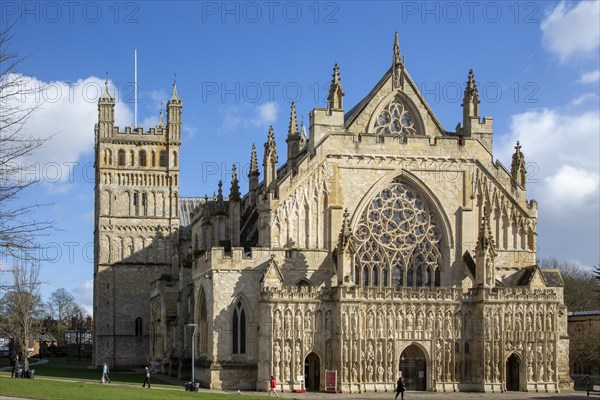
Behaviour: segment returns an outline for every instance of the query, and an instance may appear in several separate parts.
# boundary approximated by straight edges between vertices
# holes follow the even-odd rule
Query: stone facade
[[[392,65],[368,96],[345,113],[339,65],[335,65],[326,108],[311,111],[309,133],[297,123],[293,102],[288,133],[286,159],[281,166],[272,126],[267,133],[261,172],[255,146],[251,151],[248,193],[242,197],[235,167],[228,196],[224,196],[222,182],[213,198],[181,199],[170,221],[171,245],[163,253],[173,264],[144,277],[150,279],[170,270],[151,284],[141,279],[135,284],[148,295],[130,300],[131,306],[149,308],[151,338],[145,356],[156,371],[189,378],[193,337],[195,379],[210,388],[267,390],[267,379],[273,374],[283,390],[324,390],[326,371],[337,371],[337,388],[345,392],[393,391],[399,374],[403,374],[410,389],[446,391],[558,391],[569,387],[566,317],[560,273],[554,270],[541,270],[536,264],[537,202],[526,199],[525,157],[517,144],[510,171],[493,159],[491,117],[480,118],[477,85],[471,70],[464,94],[462,122],[453,133],[443,129],[405,68],[396,37]],[[112,295],[98,292],[104,286],[96,276],[96,307]],[[127,226],[138,226],[144,218],[127,217]],[[97,311],[96,324],[106,323],[106,315]],[[130,268],[115,261],[109,269]],[[98,210],[106,207],[97,193]],[[171,187],[176,200],[177,182]],[[144,263],[140,268],[156,268]]]
[[[181,129],[181,103],[174,84],[173,94],[167,105],[167,123],[163,122],[162,111],[159,124],[145,133],[142,128],[120,130],[114,126],[114,102],[107,84],[98,104],[99,118],[95,128],[95,199],[94,266],[94,304],[95,362],[98,366],[107,361],[113,366],[142,364],[146,362],[149,346],[150,312],[149,301],[151,284],[162,276],[172,273],[172,256],[171,245],[179,226],[178,205],[178,159]]]

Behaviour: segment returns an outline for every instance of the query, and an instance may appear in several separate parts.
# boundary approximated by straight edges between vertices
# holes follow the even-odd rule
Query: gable
[[[392,67],[384,75],[367,96],[345,115],[345,127],[351,133],[375,133],[378,118],[384,110],[395,100],[405,108],[412,117],[416,131],[414,135],[423,135],[432,137],[441,136],[447,134],[418,89],[415,83],[407,72],[403,72],[405,84],[403,88],[393,89]]]

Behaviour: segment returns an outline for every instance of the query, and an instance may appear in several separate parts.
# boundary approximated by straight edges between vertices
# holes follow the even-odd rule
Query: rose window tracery
[[[412,114],[402,101],[396,98],[391,102],[380,112],[375,121],[374,129],[375,133],[382,135],[384,134],[391,135],[418,135],[415,126],[415,120]]]
[[[357,249],[355,256],[355,283],[370,286],[376,286],[380,283],[384,286],[398,287],[403,286],[440,286],[440,273],[442,240],[440,226],[435,215],[420,194],[410,186],[396,178],[371,201],[364,211],[355,230]],[[385,279],[385,283],[378,277],[390,275],[391,279]]]

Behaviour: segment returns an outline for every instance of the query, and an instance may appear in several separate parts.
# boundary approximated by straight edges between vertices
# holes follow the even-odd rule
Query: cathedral
[[[537,201],[526,199],[525,155],[517,142],[510,169],[493,159],[493,118],[480,116],[480,101],[473,71],[468,73],[462,105],[462,120],[452,132],[443,128],[406,69],[396,36],[389,68],[368,95],[351,109],[345,109],[340,66],[334,66],[326,107],[312,109],[308,129],[298,124],[294,102],[291,107],[286,144],[275,142],[273,127],[264,127],[268,133],[261,154],[254,145],[249,153],[248,188],[241,188],[236,164],[226,188],[221,181],[213,197],[180,198],[178,179],[183,107],[174,82],[172,95],[156,128],[117,128],[114,122],[115,101],[107,87],[98,102],[99,115],[95,130],[94,333],[95,364],[150,366],[153,371],[199,382],[201,386],[216,389],[268,390],[268,380],[273,374],[281,390],[338,391],[345,393],[394,391],[397,378],[403,375],[408,390],[501,392],[506,391],[556,392],[571,388],[568,359],[567,310],[563,303],[563,282],[559,272],[536,266]]]

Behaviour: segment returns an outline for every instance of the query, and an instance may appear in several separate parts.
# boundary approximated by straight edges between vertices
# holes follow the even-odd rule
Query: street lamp
[[[192,340],[192,348],[191,346],[192,356],[192,385],[194,391],[195,389],[195,339],[197,324],[187,324],[188,327],[193,327]]]

